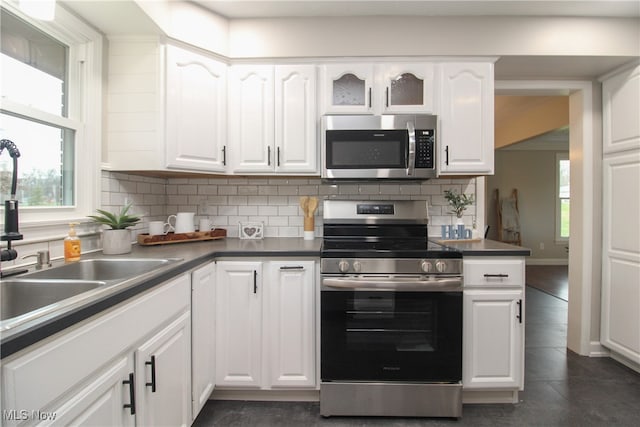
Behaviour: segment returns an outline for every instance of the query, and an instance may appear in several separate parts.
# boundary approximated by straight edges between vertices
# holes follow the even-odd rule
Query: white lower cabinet
[[[138,348],[135,353],[136,375],[135,391],[136,401],[136,424],[144,426],[187,426],[191,424],[191,406],[190,323],[190,313],[186,312],[173,322]]]
[[[262,346],[261,338],[262,308],[262,262],[224,261],[216,263],[216,308],[215,312],[216,354],[215,362],[216,386],[259,387],[262,382],[261,374]]]
[[[215,333],[213,325],[215,325],[215,262],[211,262],[192,272],[191,313],[192,341],[192,353],[191,357],[192,369],[192,418],[195,419],[202,408],[206,403],[214,388],[215,382]]]
[[[520,320],[523,300],[523,290],[504,290],[500,291],[486,290],[465,290],[463,300],[464,322],[463,327],[465,338],[463,345],[463,384],[465,388],[520,388],[522,384],[522,352],[523,328]]]
[[[314,261],[218,261],[216,267],[216,386],[224,388],[239,388],[258,389],[315,387],[315,265]]]
[[[268,263],[268,305],[265,309],[267,344],[269,351],[269,384],[273,387],[315,387],[314,290],[313,282],[314,274],[314,261],[289,262],[273,261]]]
[[[521,390],[524,383],[524,318],[525,314],[524,297],[524,259],[520,257],[465,257],[463,263],[465,286],[463,300],[463,389],[468,390]]]
[[[2,360],[2,397],[3,425],[9,426],[34,424],[105,426],[154,425],[187,425],[191,423],[190,378],[190,276],[185,274],[86,321],[79,325]],[[156,387],[155,393],[152,388],[154,382]]]
[[[62,405],[50,413],[53,419],[43,420],[42,424],[101,426],[134,426],[134,418],[129,412],[123,409],[123,402],[129,402],[130,397],[127,384],[123,384],[123,379],[128,379],[128,375],[133,372],[133,358],[128,355],[124,355],[113,362],[95,376],[95,380],[84,387],[74,396],[70,398]]]

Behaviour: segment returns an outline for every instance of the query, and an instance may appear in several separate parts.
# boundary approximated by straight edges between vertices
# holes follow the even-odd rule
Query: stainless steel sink
[[[3,279],[0,283],[0,300],[1,304],[0,311],[0,320],[10,319],[37,310],[41,308],[77,295],[106,285],[106,282],[93,280],[70,280],[13,278],[15,279]]]
[[[58,267],[40,271],[26,275],[30,279],[57,279],[80,280],[96,280],[103,281],[122,280],[138,276],[156,269],[165,266],[174,261],[170,259],[158,259],[131,258],[127,259],[95,259],[83,260]]]
[[[0,331],[10,329],[36,318],[83,302],[97,296],[96,291],[101,295],[126,283],[131,279],[142,279],[181,259],[175,258],[99,258],[84,260],[1,280],[1,294]]]

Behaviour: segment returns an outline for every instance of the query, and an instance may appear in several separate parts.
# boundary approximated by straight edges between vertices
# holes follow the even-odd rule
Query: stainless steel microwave
[[[437,116],[433,115],[406,115],[327,115],[322,117],[321,147],[322,167],[322,178],[329,180],[389,179],[394,180],[422,180],[436,177]]]

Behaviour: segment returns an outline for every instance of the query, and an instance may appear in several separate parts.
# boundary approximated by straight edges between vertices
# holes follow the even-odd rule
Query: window
[[[557,172],[556,179],[556,240],[563,242],[569,240],[570,224],[570,162],[568,157],[568,153],[558,153],[556,157]]]
[[[55,22],[42,22],[25,16],[12,4],[3,2],[0,26],[1,35],[0,66],[0,138],[13,141],[21,154],[18,160],[18,181],[16,197],[20,204],[20,225],[29,227],[29,223],[52,224],[83,218],[94,210],[99,200],[99,173],[101,102],[101,56],[102,42],[99,34],[62,8],[57,8]],[[9,198],[13,161],[4,151],[0,157],[0,197],[4,200]]]
[[[22,206],[72,206],[74,202],[74,139],[78,123],[69,124],[73,128],[64,128],[55,118],[67,116],[68,95],[67,66],[68,47],[9,13],[3,13],[1,19],[1,40],[0,65],[2,72],[0,83],[2,99],[24,107],[18,115],[9,108],[0,114],[0,137],[11,140],[17,145],[21,155],[18,161],[18,178],[20,183],[16,196]],[[6,155],[0,158],[1,187],[3,199],[9,197],[9,184],[12,173],[12,160]]]

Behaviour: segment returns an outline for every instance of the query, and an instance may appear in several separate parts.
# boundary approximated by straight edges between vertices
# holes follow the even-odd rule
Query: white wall
[[[555,239],[556,191],[556,154],[560,151],[534,150],[495,150],[495,175],[487,177],[487,200],[488,217],[487,224],[491,226],[488,237],[497,240],[497,212],[494,199],[495,189],[499,190],[501,199],[509,197],[513,189],[518,189],[518,197],[522,242],[522,246],[530,248],[533,255],[527,259],[527,263],[553,264],[566,264],[568,260],[568,242],[556,243]],[[542,242],[544,249],[539,248]]]
[[[337,57],[434,55],[451,56],[461,55],[482,56],[532,55],[597,56],[637,56],[640,51],[640,40],[638,36],[638,19],[622,18],[534,17],[397,17],[352,17],[265,19],[238,19],[229,22],[229,38],[228,57],[233,58]]]
[[[186,2],[174,2],[135,0],[137,5],[143,10],[166,35],[192,45],[228,57],[228,42],[229,26],[227,20],[194,4]]]

